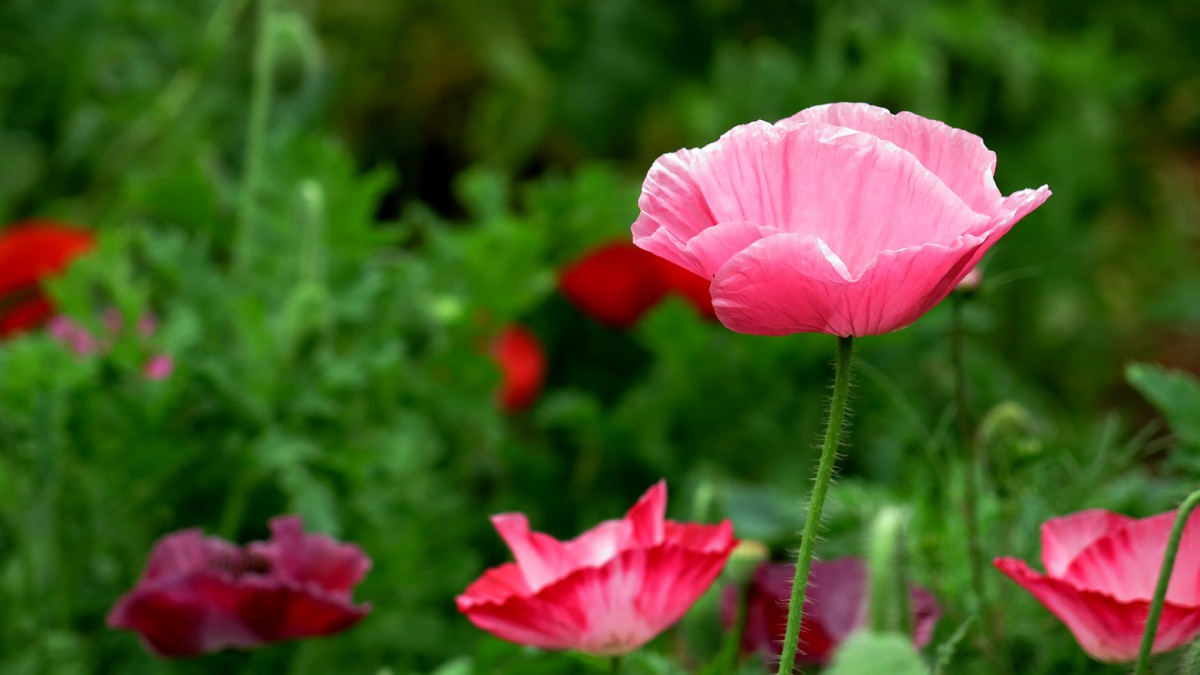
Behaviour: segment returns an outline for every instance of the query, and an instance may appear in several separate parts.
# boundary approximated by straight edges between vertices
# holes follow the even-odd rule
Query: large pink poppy
[[[769,336],[811,331],[851,337],[888,332],[909,325],[945,297],[1004,233],[1051,195],[1047,186],[1003,196],[994,183],[995,156],[976,135],[909,113],[893,115],[884,109],[860,103],[840,103],[809,108],[775,124],[760,121],[736,127],[704,148],[680,150],[660,157],[648,172],[639,201],[641,214],[632,226],[634,244],[711,280],[710,290],[717,317],[731,330]]]
[[[359,622],[370,610],[369,605],[353,605],[352,590],[370,568],[371,562],[356,545],[341,543],[321,534],[304,534],[302,520],[297,516],[275,518],[271,522],[272,539],[240,547],[222,539],[206,537],[196,528],[168,535],[157,543],[135,588],[119,600],[107,617],[108,626],[138,632],[148,650],[162,657],[188,657],[230,648],[251,648],[268,643],[337,633]]]
[[[867,566],[861,558],[847,558],[812,562],[795,662],[803,664],[826,664],[831,660],[837,649],[853,633],[865,627],[867,621],[868,585]],[[760,653],[768,664],[779,662],[786,632],[788,605],[796,565],[781,563],[763,563],[756,570],[746,591],[745,603],[746,613],[741,645],[743,653]],[[919,648],[929,642],[941,612],[935,597],[923,588],[911,586],[910,597],[914,644]],[[722,617],[727,626],[733,623],[737,607],[736,587],[725,588],[722,598]]]
[[[1020,559],[996,558],[994,565],[1022,586],[1066,625],[1086,652],[1097,660],[1115,662],[1135,660],[1175,515],[1174,511],[1138,520],[1099,509],[1084,511],[1048,521],[1042,525],[1042,558],[1046,573],[1040,575]],[[1200,518],[1200,511],[1189,519],[1180,546],[1153,647],[1154,654],[1185,645],[1200,634]]]
[[[623,519],[606,521],[565,543],[545,534],[530,531],[526,516],[516,513],[493,515],[492,522],[517,560],[488,570],[457,598],[458,609],[480,628],[511,642],[552,650],[572,649],[599,655],[620,655],[637,649],[676,622],[719,575],[736,543],[729,520],[715,526],[664,520],[667,497],[666,482],[658,482],[629,511]]]

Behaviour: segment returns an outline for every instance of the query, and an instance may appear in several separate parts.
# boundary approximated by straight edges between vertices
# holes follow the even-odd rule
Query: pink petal
[[[1119,601],[1148,601],[1152,598],[1165,551],[1167,540],[1177,514],[1173,511],[1127,523],[1122,527],[1110,531],[1079,553],[1061,576],[1064,581],[1079,587],[1106,593]],[[1167,601],[1182,606],[1200,609],[1200,512],[1190,519],[1182,538],[1167,594]]]
[[[578,567],[600,565],[632,546],[649,546],[662,542],[667,494],[665,481],[661,481],[649,489],[629,511],[624,519],[604,521],[571,541],[562,542],[548,535],[531,531],[524,514],[499,514],[492,517],[493,524],[512,552],[529,586],[535,590],[560,579]]]
[[[280,573],[282,578],[302,583],[311,583],[333,594],[349,596],[351,589],[363,579],[371,567],[371,561],[357,545],[339,542],[323,534],[304,534],[302,517],[294,516],[276,517],[269,522],[273,538],[268,542],[253,542],[246,547],[249,552],[261,555],[271,562],[272,568]]]
[[[623,654],[640,647],[679,619],[711,584],[724,566],[732,547],[716,552],[698,553],[676,545],[664,545],[625,551],[600,567],[584,567],[530,596],[512,596],[502,603],[481,603],[459,596],[459,607],[475,625],[504,639],[545,649],[573,649],[601,655]]]
[[[251,629],[260,643],[273,642],[334,634],[349,628],[361,621],[370,611],[370,605],[354,606],[347,593],[321,593],[306,585],[296,585],[270,577],[249,577],[242,580],[233,614],[242,623]]]
[[[842,336],[862,336],[889,332],[907,326],[943,299],[977,262],[1008,226],[1003,226],[981,238],[965,235],[951,247],[933,244],[883,253],[856,280],[847,279],[819,239],[793,234],[782,234],[763,239],[731,258],[715,277],[711,289],[718,318],[730,329],[751,334],[780,335],[801,332],[822,332]]]
[[[140,587],[120,599],[106,619],[107,626],[139,632],[144,645],[154,654],[165,657],[188,657],[232,647],[253,647],[261,642],[248,626],[234,618],[234,610],[238,604],[239,592],[232,580],[214,572],[197,572],[151,587]]]
[[[236,557],[241,555],[241,548],[229,542],[218,538],[205,537],[199,528],[193,528],[166,535],[155,544],[142,575],[139,585],[159,579],[175,577],[197,571],[209,569],[213,562],[223,558]]]
[[[907,112],[892,115],[887,109],[863,103],[835,103],[809,108],[779,122],[779,126],[790,128],[803,124],[816,122],[858,130],[892,143],[915,156],[917,160],[978,213],[991,214],[1002,197],[993,180],[997,158],[977,135]]]
[[[1062,577],[1068,567],[1078,554],[1101,537],[1136,520],[1123,515],[1099,509],[1092,509],[1049,520],[1043,524],[1041,529],[1042,551],[1042,560],[1048,575],[1054,577]]]
[[[1066,625],[1085,652],[1098,660],[1116,662],[1132,660],[1136,657],[1149,608],[1149,601],[1121,602],[1103,593],[1077,588],[1066,581],[1041,575],[1033,571],[1022,561],[1010,558],[999,558],[994,561],[995,566],[1023,587]],[[1200,633],[1200,611],[1168,603],[1164,608],[1153,648],[1154,654],[1170,650],[1189,642]]]

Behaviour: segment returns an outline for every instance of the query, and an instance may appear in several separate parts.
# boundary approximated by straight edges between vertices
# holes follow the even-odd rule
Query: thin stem
[[[953,368],[955,375],[955,393],[959,436],[966,466],[964,474],[964,501],[962,505],[967,533],[967,546],[970,582],[978,609],[981,613],[985,613],[987,602],[983,572],[983,561],[977,505],[979,496],[978,477],[978,458],[969,412],[963,339],[963,310],[964,300],[960,294],[954,297],[951,343],[952,349]]]
[[[868,624],[871,630],[878,633],[893,632],[908,636],[912,635],[911,614],[907,576],[907,564],[904,539],[904,513],[895,507],[888,507],[881,511],[874,524],[869,553],[869,587]]]
[[[849,389],[852,360],[853,337],[839,337],[830,412],[815,483],[811,495],[799,552],[789,605],[788,616],[778,675],[792,675],[803,612],[803,607],[815,542],[818,534],[824,502],[832,477],[841,435],[843,431]]]
[[[1179,508],[1165,551],[1154,595],[1146,621],[1134,675],[1146,675],[1149,671],[1149,664],[1154,641],[1179,547],[1182,536],[1192,512],[1200,503],[1200,489],[1189,495]]]
[[[254,225],[255,201],[262,179],[262,168],[266,130],[271,103],[274,48],[271,25],[275,0],[257,0],[257,29],[252,79],[252,88],[243,161],[243,173],[237,205],[234,256],[235,267],[243,269],[251,263],[252,232]]]

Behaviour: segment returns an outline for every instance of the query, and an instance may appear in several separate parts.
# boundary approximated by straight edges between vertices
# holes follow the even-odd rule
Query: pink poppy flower
[[[666,481],[661,481],[647,491],[623,519],[604,522],[571,541],[562,542],[546,534],[531,532],[525,515],[512,513],[495,515],[491,520],[517,560],[489,570],[457,598],[458,609],[480,628],[511,642],[552,650],[572,649],[599,655],[619,655],[635,650],[676,622],[719,575],[736,543],[729,520],[714,526],[664,520],[667,497]]]
[[[1023,587],[1066,625],[1085,652],[1097,660],[1113,662],[1131,661],[1136,658],[1167,543],[1176,515],[1174,511],[1138,520],[1096,508],[1050,520],[1042,525],[1042,559],[1046,574],[1038,574],[1023,561],[1012,558],[996,558],[994,565]],[[1183,535],[1153,647],[1154,654],[1167,651],[1191,642],[1200,632],[1200,511],[1190,517]]]
[[[350,592],[370,568],[371,562],[356,545],[341,543],[321,534],[304,534],[300,516],[277,517],[271,521],[272,539],[240,547],[222,539],[205,537],[199,529],[184,530],[164,537],[155,546],[137,587],[120,599],[106,618],[109,627],[139,632],[146,648],[161,657],[187,657],[230,648],[250,648],[273,642],[333,634],[353,626],[369,612],[369,605],[354,605]]]
[[[631,228],[635,244],[708,279],[717,318],[731,330],[762,335],[820,332],[849,337],[883,333],[908,326],[945,297],[1004,233],[1051,195],[1047,187],[1002,196],[994,182],[995,156],[977,136],[910,113],[892,114],[881,108],[859,103],[840,103],[809,108],[775,124],[760,121],[736,127],[702,149],[685,149],[660,157],[648,172],[639,201],[641,213]]]
[[[504,328],[491,344],[490,353],[501,372],[502,380],[497,396],[501,409],[510,413],[520,412],[533,404],[541,393],[547,369],[546,357],[541,343],[533,332],[524,326],[513,324]]]
[[[865,561],[857,558],[842,558],[828,561],[813,561],[800,629],[796,662],[802,664],[827,664],[841,644],[852,634],[867,625],[868,577]],[[767,663],[778,663],[786,631],[788,604],[795,571],[795,564],[765,563],[757,568],[748,588],[746,598],[746,619],[741,646],[743,653],[761,653]],[[940,614],[939,604],[929,591],[913,585],[910,592],[914,644],[919,648],[929,643]],[[736,615],[737,592],[733,586],[723,592],[721,607],[723,621],[730,626]]]
[[[49,221],[25,221],[14,225],[0,232],[0,337],[10,336],[40,326],[54,315],[54,307],[39,287],[42,280],[62,273],[75,258],[91,249],[94,243],[92,235],[88,232]]]

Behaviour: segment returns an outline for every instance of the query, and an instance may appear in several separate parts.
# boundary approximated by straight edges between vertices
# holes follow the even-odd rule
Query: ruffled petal
[[[1136,658],[1149,609],[1149,601],[1121,602],[1103,593],[1077,588],[1066,581],[1041,575],[1035,572],[1024,562],[1013,558],[999,558],[994,561],[995,566],[1023,587],[1067,626],[1085,652],[1098,660],[1113,662],[1131,661]],[[1155,653],[1171,650],[1189,642],[1200,633],[1200,611],[1168,603],[1164,608],[1153,647]]]
[[[265,643],[334,634],[355,625],[370,612],[370,605],[355,606],[349,599],[347,593],[322,593],[308,584],[297,585],[268,577],[256,577],[242,580],[233,614],[241,623],[249,628],[261,643]]]
[[[199,528],[192,528],[167,535],[158,541],[152,551],[142,575],[140,584],[184,575],[194,572],[208,569],[213,565],[213,561],[241,557],[241,548],[223,539],[206,537]]]
[[[1048,575],[1054,577],[1062,577],[1070,564],[1078,554],[1100,538],[1134,521],[1134,518],[1099,509],[1091,509],[1052,519],[1044,523],[1041,528],[1042,561]]]
[[[787,132],[761,122],[736,128],[700,152],[705,160],[694,163],[693,174],[717,223],[743,221],[824,240],[855,278],[881,251],[898,250],[928,243],[950,244],[963,234],[985,229],[991,218],[974,211],[906,151],[867,134],[820,124],[801,125]]]
[[[261,555],[269,560],[281,578],[314,584],[328,592],[348,596],[352,588],[362,580],[371,567],[371,561],[357,545],[339,542],[320,534],[305,534],[301,516],[286,516],[272,519],[269,523],[273,538],[267,543],[256,542],[248,545],[247,550]]]
[[[995,153],[987,149],[981,138],[966,131],[951,127],[943,123],[906,112],[894,115],[884,108],[862,103],[833,103],[809,108],[777,123],[780,127],[789,128],[814,122],[854,129],[892,143],[910,153],[976,212],[991,215],[1002,197],[993,179],[996,163]]]
[[[1149,601],[1153,596],[1169,536],[1177,513],[1173,511],[1146,518],[1132,521],[1105,534],[1079,553],[1061,576],[1064,581],[1079,587],[1105,593],[1120,601]],[[1200,512],[1191,517],[1183,536],[1167,593],[1167,601],[1177,605],[1200,608],[1200,591],[1198,575],[1200,568]]]
[[[154,654],[165,657],[188,657],[232,647],[250,648],[262,643],[252,630],[236,618],[235,611],[240,593],[235,583],[222,575],[210,572],[199,572],[179,577],[168,583],[137,589],[121,598],[109,613],[106,622],[109,627],[139,632],[145,647]]]
[[[781,335],[799,332],[820,332],[843,336],[863,336],[889,332],[909,325],[943,299],[972,268],[1002,232],[997,231],[982,238],[963,236],[952,246],[929,245],[884,253],[855,280],[847,279],[824,244],[815,238],[791,234],[776,235],[759,241],[731,258],[715,277],[711,289],[716,316],[731,330],[752,334]]]

